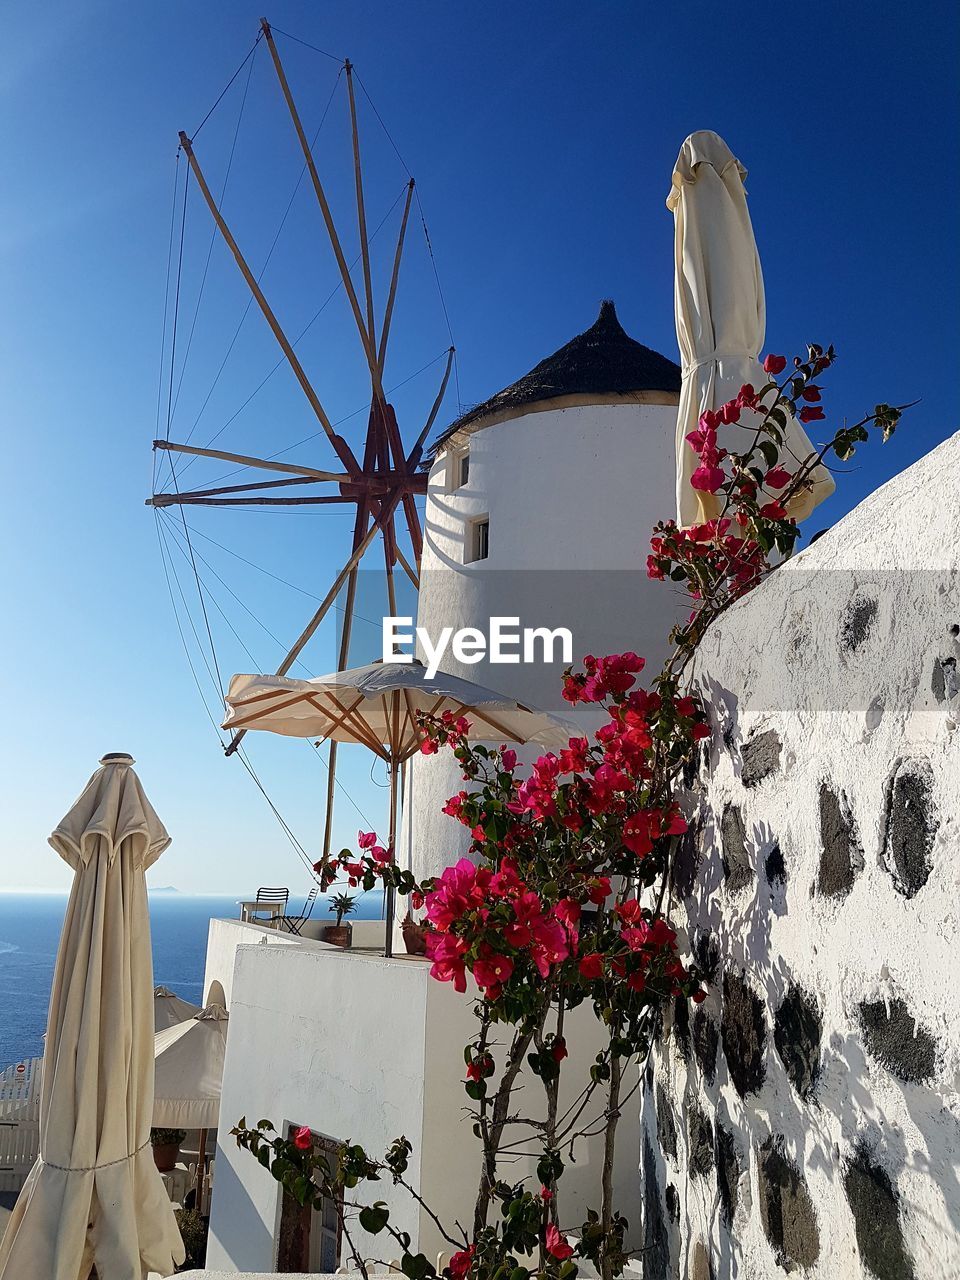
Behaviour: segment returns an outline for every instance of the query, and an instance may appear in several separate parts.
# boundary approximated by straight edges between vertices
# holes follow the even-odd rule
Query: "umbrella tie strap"
[[[42,1163],[48,1167],[67,1172],[86,1172],[95,1171],[116,1165],[130,1160],[151,1145],[149,1138],[133,1152],[110,1161],[99,1163],[92,1166],[77,1167],[60,1165],[44,1159]]]
[[[752,360],[757,359],[756,354],[741,350],[739,351],[716,351],[698,360],[683,364],[682,371],[682,377],[686,377],[697,369],[711,365],[719,361],[729,359]]]

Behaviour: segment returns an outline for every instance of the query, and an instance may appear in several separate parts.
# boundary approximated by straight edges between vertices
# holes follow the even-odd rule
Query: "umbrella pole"
[[[207,1132],[207,1128],[202,1128],[200,1132],[195,1191],[195,1207],[198,1213],[202,1213],[202,1202]]]
[[[389,846],[393,851],[394,861],[396,861],[396,831],[398,779],[399,768],[395,755],[391,751],[390,764],[390,795]],[[385,897],[385,956],[389,959],[393,954],[393,930],[395,903],[395,888],[389,884]]]

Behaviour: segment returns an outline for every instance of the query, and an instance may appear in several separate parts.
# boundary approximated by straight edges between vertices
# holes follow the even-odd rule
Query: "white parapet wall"
[[[209,1266],[230,1271],[268,1271],[276,1266],[281,1205],[280,1184],[229,1136],[229,1128],[244,1116],[251,1125],[267,1117],[279,1128],[302,1124],[334,1142],[360,1142],[373,1157],[381,1157],[394,1138],[404,1134],[414,1146],[408,1180],[445,1222],[470,1222],[479,1178],[479,1147],[464,1113],[462,1048],[477,1031],[470,1001],[429,976],[429,964],[420,958],[375,956],[304,941],[293,946],[248,945],[236,949],[208,1251]],[[387,1177],[363,1193],[363,1199],[386,1201],[396,1226],[410,1234],[414,1246],[434,1258],[447,1246],[425,1212]],[[601,1159],[600,1137],[584,1139],[564,1178],[565,1205],[572,1221],[583,1221],[587,1205],[595,1205]],[[639,1118],[636,1112],[621,1121],[620,1159],[615,1174],[624,1212],[639,1225],[637,1162]],[[577,1009],[570,1017],[567,1076],[582,1083],[596,1050],[590,1011]],[[364,1257],[381,1258],[384,1242],[353,1228]],[[511,1179],[532,1173],[528,1160],[511,1165]],[[572,1103],[575,1091],[561,1095],[561,1107]]]
[[[956,993],[960,890],[960,438],[958,434],[885,486],[720,619],[702,644],[695,671],[716,729],[691,790],[692,830],[675,877],[695,952],[711,972],[711,994],[691,1019],[675,1016],[645,1091],[643,1160],[647,1276],[771,1277],[797,1271],[812,1280],[943,1280],[960,1275],[960,1009]]]

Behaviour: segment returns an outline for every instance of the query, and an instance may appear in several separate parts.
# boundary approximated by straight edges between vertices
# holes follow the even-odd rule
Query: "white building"
[[[609,301],[594,324],[516,383],[460,418],[440,439],[430,471],[418,624],[429,629],[475,627],[487,633],[491,617],[519,617],[522,625],[570,628],[574,658],[634,648],[659,666],[675,609],[669,590],[648,581],[643,568],[650,527],[672,503],[679,367],[626,336]],[[429,978],[429,965],[419,958],[378,956],[383,927],[356,926],[355,949],[348,952],[236,922],[212,922],[204,993],[219,982],[231,1013],[207,1265],[238,1270],[294,1269],[285,1253],[280,1185],[246,1153],[238,1151],[227,1133],[232,1122],[270,1117],[277,1125],[306,1125],[333,1141],[354,1140],[378,1155],[401,1133],[414,1144],[413,1180],[443,1219],[469,1221],[478,1178],[477,1144],[463,1118],[462,1049],[475,1026],[467,1000]],[[447,761],[423,758],[409,781],[404,843],[419,876],[434,874],[456,857],[461,828],[438,809],[461,782]],[[443,667],[533,703],[570,712],[560,697],[560,653],[552,663],[468,664],[444,659]],[[564,1179],[565,1198],[573,1219],[594,1201],[601,1155],[599,1136],[585,1141]],[[639,1116],[622,1120],[617,1177],[625,1210],[639,1230]],[[417,1248],[436,1255],[442,1244],[432,1223],[404,1195],[384,1182],[377,1189]],[[591,1012],[578,1009],[569,1039],[576,1060],[566,1078],[582,1078],[599,1045]],[[329,1263],[331,1245],[320,1216],[314,1216],[307,1263]]]
[[[604,301],[595,323],[506,389],[461,416],[441,437],[434,451],[427,496],[418,622],[434,640],[443,627],[475,627],[488,636],[493,617],[519,619],[520,628],[570,629],[574,664],[586,656],[636,650],[657,670],[667,652],[667,636],[682,606],[667,587],[646,578],[645,563],[651,526],[672,513],[676,466],[675,436],[681,372],[676,364],[629,337],[620,325],[612,301]],[[439,810],[462,784],[454,762],[444,753],[415,760],[410,771],[405,851],[420,878],[437,873],[465,848],[462,834]],[[562,653],[554,644],[552,662],[543,662],[544,646],[537,644],[534,662],[466,664],[445,656],[443,669],[591,725],[590,709],[574,711],[561,698]]]

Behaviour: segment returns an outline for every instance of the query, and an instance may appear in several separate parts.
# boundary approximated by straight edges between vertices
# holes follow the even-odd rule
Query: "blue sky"
[[[768,289],[768,349],[790,352],[807,340],[834,341],[842,357],[829,381],[829,408],[855,417],[878,400],[922,399],[890,447],[862,452],[816,523],[826,524],[955,430],[958,333],[956,7],[942,3],[749,6],[538,3],[487,6],[354,0],[349,4],[274,3],[267,12],[275,26],[352,61],[418,183],[458,352],[459,396],[465,405],[487,397],[593,321],[601,297],[612,296],[628,333],[673,356],[672,221],[663,204],[681,140],[698,127],[720,131],[749,169],[748,191]],[[51,4],[10,9],[0,83],[6,129],[0,208],[0,378],[7,468],[0,517],[5,554],[2,887],[65,887],[68,876],[44,841],[105,750],[129,749],[175,840],[154,880],[195,891],[244,892],[262,882],[307,886],[296,856],[246,775],[222,756],[186,665],[166,592],[153,513],[145,508],[156,424],[161,319],[177,130],[193,131],[256,38],[259,3]],[[346,552],[347,516],[197,512],[197,547],[230,621],[266,670],[280,647],[227,593],[233,590],[279,640],[294,636]],[[254,263],[262,263],[301,167],[263,47],[254,61],[223,208]],[[435,392],[448,335],[420,226],[412,224],[388,372],[398,411],[412,438]],[[264,282],[285,326],[298,333],[337,282],[311,192],[301,186]],[[170,436],[191,430],[247,299],[235,268],[215,242]],[[366,388],[350,314],[335,296],[303,343],[303,359],[332,418],[363,410]],[[264,737],[250,753],[281,810],[310,850],[319,839],[325,774],[308,746]],[[226,449],[271,453],[312,434],[317,424],[284,368],[219,437]],[[219,429],[278,359],[270,335],[253,312],[194,433],[202,444]],[[375,243],[381,292],[406,173],[361,94],[370,225],[387,218]],[[344,94],[336,91],[317,149],[348,244],[354,244]],[[336,62],[281,38],[280,47],[309,132],[316,128],[337,78]],[[197,139],[197,153],[219,191],[243,95],[245,71]],[[212,227],[192,190],[184,255],[181,351],[193,317]],[[386,795],[366,756],[356,752],[341,775],[365,817],[379,820]],[[252,665],[219,617],[214,617],[226,672]],[[323,466],[333,460],[322,439],[288,454]],[[314,672],[333,666],[331,628],[310,658]],[[303,595],[242,564],[224,546],[296,584]],[[337,833],[348,840],[361,819],[341,800]],[[362,412],[341,428],[355,444],[365,423]]]

